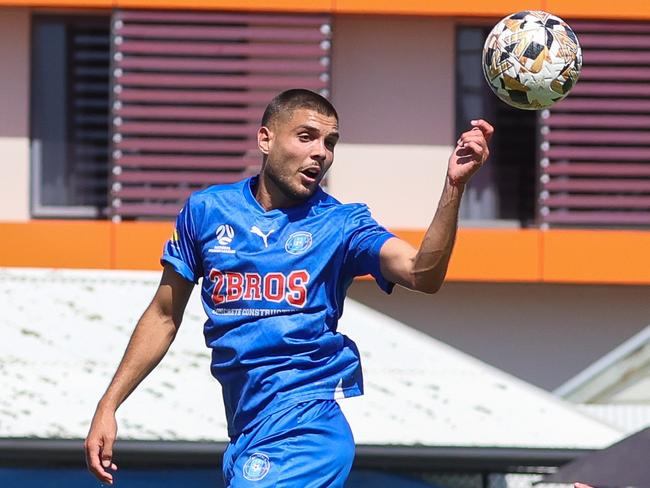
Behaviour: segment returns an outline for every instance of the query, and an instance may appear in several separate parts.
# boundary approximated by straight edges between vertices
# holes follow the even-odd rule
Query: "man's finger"
[[[487,150],[488,146],[483,136],[478,137],[463,137],[458,147],[462,149],[470,147],[470,144],[474,148],[479,147],[477,148],[482,148],[483,152]]]
[[[100,481],[112,485],[113,479],[112,475],[105,470],[100,461],[100,451],[99,444],[95,442],[91,442],[87,444],[86,455],[86,459],[88,467],[92,474]]]
[[[110,469],[112,464],[113,450],[113,443],[111,440],[107,440],[101,451],[101,461],[103,468]]]
[[[483,162],[485,159],[485,149],[482,145],[475,141],[468,141],[464,147],[472,152],[472,155],[477,158],[478,161]]]
[[[94,459],[98,459],[99,455],[99,446],[97,442],[91,441],[86,441],[85,448],[85,453],[86,461],[88,468],[90,468]]]
[[[474,127],[480,129],[483,134],[488,142],[492,136],[494,132],[494,128],[486,121],[482,119],[476,119],[478,120],[473,120],[469,123]]]
[[[459,140],[458,147],[463,148],[471,148],[472,151],[478,154],[481,154],[482,160],[485,161],[489,154],[488,144],[486,139],[483,134],[480,130],[475,129],[471,131],[464,133]]]
[[[465,132],[460,136],[459,141],[460,142],[472,140],[481,141],[485,142],[487,145],[487,140],[485,134],[477,126],[469,131]]]

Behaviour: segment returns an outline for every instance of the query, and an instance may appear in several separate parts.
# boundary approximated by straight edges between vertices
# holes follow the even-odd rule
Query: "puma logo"
[[[269,232],[265,234],[256,226],[252,226],[250,230],[250,232],[262,238],[264,242],[264,247],[267,248],[268,246],[268,238],[270,234],[274,232],[274,230],[273,229],[269,231]]]

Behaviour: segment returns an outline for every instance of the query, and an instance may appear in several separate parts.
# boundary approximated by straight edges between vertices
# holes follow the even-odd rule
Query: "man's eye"
[[[307,134],[299,134],[299,140],[303,142],[308,142],[310,140],[310,136]]]

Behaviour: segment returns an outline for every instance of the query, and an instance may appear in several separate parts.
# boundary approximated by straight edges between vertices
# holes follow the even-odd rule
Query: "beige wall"
[[[332,79],[333,97],[341,116],[343,140],[337,149],[336,162],[329,176],[329,189],[342,201],[361,201],[368,203],[377,219],[385,225],[395,228],[415,228],[427,226],[438,199],[445,173],[446,161],[454,139],[453,66],[453,25],[451,21],[431,18],[336,16],[334,26]],[[0,181],[3,204],[0,208],[0,220],[23,220],[29,218],[29,12],[25,9],[0,9],[0,66],[6,67],[0,80],[0,167],[4,176]],[[397,205],[405,195],[408,199],[407,205]]]
[[[362,202],[368,204],[375,219],[385,226],[395,229],[415,229],[427,227],[436,208],[446,171],[446,161],[450,148],[433,146],[366,144],[342,144],[336,147],[335,163],[331,168],[328,179],[328,191],[343,202]]]
[[[0,220],[25,220],[29,218],[29,61],[30,57],[29,46],[29,10],[0,9],[0,64],[2,71],[0,78],[0,175],[0,192],[2,204],[0,208]]]
[[[650,324],[650,287],[632,286],[472,283],[449,282],[435,295],[418,294],[396,287],[393,296],[387,298],[374,283],[366,281],[353,283],[348,296],[382,312],[527,381],[547,389],[554,389],[646,326]],[[350,337],[354,338],[353,330],[349,330]]]
[[[338,16],[334,22],[332,65],[332,97],[341,118],[341,143],[337,146],[335,162],[328,179],[328,189],[343,202],[360,201],[368,203],[378,221],[394,228],[420,228],[428,225],[438,200],[446,169],[446,162],[454,141],[454,23],[449,20],[435,18]]]

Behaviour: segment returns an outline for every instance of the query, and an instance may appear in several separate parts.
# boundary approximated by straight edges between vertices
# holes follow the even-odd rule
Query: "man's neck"
[[[257,183],[253,189],[253,194],[255,198],[265,211],[268,211],[280,208],[288,208],[298,205],[303,202],[290,199],[286,197],[268,177],[265,177],[262,172],[257,179]]]

